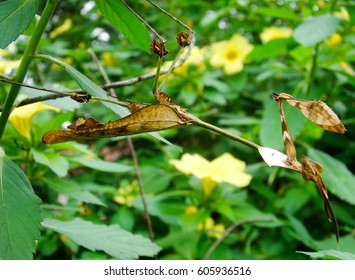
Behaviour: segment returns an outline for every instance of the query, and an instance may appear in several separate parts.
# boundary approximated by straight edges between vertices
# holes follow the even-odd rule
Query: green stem
[[[41,17],[38,23],[28,44],[21,61],[20,65],[14,79],[15,83],[16,82],[22,83],[25,77],[31,62],[33,58],[33,55],[37,48],[38,44],[47,25],[56,7],[58,0],[49,0],[46,5],[43,12]],[[14,103],[19,92],[21,88],[19,85],[13,84],[12,83],[9,93],[6,98],[0,118],[0,140],[1,140],[6,124],[12,110]]]
[[[153,84],[153,93],[154,95],[159,92],[157,90],[158,86],[158,81],[160,76],[160,72],[163,60],[163,58],[162,57],[158,57],[158,61],[157,66],[156,73]]]
[[[111,103],[122,106],[127,107],[128,107],[128,103],[123,101],[115,100],[113,100],[105,98],[97,97],[91,97],[91,100],[106,102]]]
[[[319,44],[316,44],[314,49],[314,53],[313,55],[311,68],[308,75],[307,79],[307,83],[305,91],[305,95],[307,95],[308,96],[310,92],[312,84],[313,84],[314,76],[317,65],[317,61],[319,48]]]
[[[182,46],[179,51],[174,60],[170,66],[163,79],[159,86],[157,88],[157,92],[161,92],[162,88],[164,85],[168,77],[172,71],[174,69],[175,65],[179,59],[180,55],[181,55],[184,48]]]
[[[241,137],[233,134],[220,128],[213,125],[205,122],[191,115],[190,116],[192,120],[192,123],[199,126],[215,132],[222,135],[227,137],[244,144],[250,147],[258,150],[261,147],[255,143]]]

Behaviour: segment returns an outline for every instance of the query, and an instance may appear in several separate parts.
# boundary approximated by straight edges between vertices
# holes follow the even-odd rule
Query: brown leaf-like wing
[[[327,104],[321,101],[312,101],[299,99],[295,98],[288,94],[284,93],[278,94],[278,98],[285,100],[286,102],[300,110],[304,116],[324,129],[330,131],[343,134],[346,130],[344,126],[338,117]]]
[[[75,140],[84,140],[119,136],[123,136],[149,132],[162,130],[177,127],[187,126],[191,121],[191,120],[182,108],[174,104],[169,105],[159,104],[155,104],[146,106],[119,120],[102,124],[91,118],[86,120],[80,119],[75,123],[69,126],[70,130],[57,130],[48,132],[42,137],[42,141],[47,144],[52,144]]]
[[[327,188],[321,177],[321,173],[323,170],[322,166],[318,163],[314,161],[307,157],[303,156],[302,159],[302,175],[305,180],[310,180],[314,182],[316,184],[319,191],[323,199],[325,212],[329,220],[333,222],[335,227],[336,235],[337,242],[339,242],[339,228],[337,220],[334,212],[329,200],[327,189]]]

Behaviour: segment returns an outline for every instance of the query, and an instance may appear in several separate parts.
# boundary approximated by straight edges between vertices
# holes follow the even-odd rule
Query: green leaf
[[[289,226],[293,229],[291,235],[297,240],[305,244],[309,247],[312,248],[316,248],[315,241],[312,237],[303,223],[293,216],[287,213],[286,214],[289,222]]]
[[[168,224],[172,224],[176,225],[179,221],[179,216],[183,214],[185,210],[186,206],[179,200],[176,198],[182,198],[187,196],[187,193],[183,191],[172,191],[170,192],[166,192],[162,194],[151,197],[146,197],[146,203],[149,210],[149,215],[155,216],[159,218],[163,221]],[[140,197],[131,201],[130,202],[132,206],[143,211],[144,207]]]
[[[260,7],[254,11],[256,13],[260,15],[268,16],[273,17],[278,19],[297,20],[301,20],[301,18],[299,16],[289,9],[279,8],[272,8],[264,7]]]
[[[128,172],[133,170],[133,167],[131,166],[126,165],[113,162],[110,162],[106,161],[96,158],[86,158],[77,156],[73,156],[73,157],[68,158],[69,161],[75,163],[97,170],[105,172],[114,172],[112,173]]]
[[[37,162],[47,166],[57,175],[60,177],[63,177],[67,175],[69,167],[68,161],[62,156],[59,154],[55,152],[42,152],[32,148],[31,150],[34,160]]]
[[[69,196],[83,202],[91,203],[99,205],[106,206],[104,202],[103,202],[94,195],[89,191],[84,189],[77,183],[73,181],[67,179],[61,180],[63,179],[55,179],[57,180],[52,179],[42,178],[43,181],[51,188],[58,192]]]
[[[78,244],[87,248],[92,251],[101,250],[114,257],[120,259],[135,259],[141,256],[146,256],[150,257],[155,255],[159,252],[160,248],[149,240],[139,235],[135,235],[122,229],[117,225],[112,225],[108,226],[104,225],[97,225],[77,218],[72,221],[67,222],[51,219],[47,219],[42,222],[43,227],[53,230],[66,236]]]
[[[40,206],[41,200],[35,195],[27,178],[21,169],[13,162],[6,157],[2,148],[0,146],[0,241],[0,259],[32,259],[32,255],[35,250],[35,240],[40,238],[40,223],[41,219],[40,210]]]
[[[140,171],[143,183],[144,188],[146,193],[157,193],[162,191],[168,187],[170,182],[171,182],[172,176],[172,175],[165,170],[160,167],[148,166],[141,166]]]
[[[283,209],[286,213],[291,214],[295,213],[302,207],[310,200],[310,195],[304,190],[300,188],[293,188],[291,189],[285,193],[284,197],[276,201],[276,205],[281,208],[283,208]]]
[[[322,177],[327,187],[331,193],[335,195],[353,205],[355,205],[355,191],[354,193],[355,180],[354,176],[345,165],[345,164],[338,160],[332,157],[327,154],[315,149],[309,147],[307,150],[307,155],[313,160],[319,163],[323,166],[323,170]]]
[[[0,3],[0,48],[5,48],[13,41],[27,28],[35,14],[37,10],[38,2],[37,0],[9,0]]]
[[[329,36],[336,32],[336,30],[340,22],[339,18],[335,16],[328,14],[323,15],[314,16],[301,24],[295,29],[293,35],[294,39],[304,46],[313,46],[318,43],[323,41]]]
[[[180,216],[180,224],[184,231],[193,231],[197,228],[199,224],[203,224],[205,221],[207,217],[211,215],[211,211],[205,208],[200,208],[197,213],[191,214],[185,213]]]
[[[271,213],[266,213],[259,210],[255,207],[249,204],[245,203],[242,203],[232,209],[235,211],[234,220],[235,222],[243,220],[255,219],[255,222],[252,222],[252,224],[257,226],[264,227],[272,227],[270,228],[282,226],[283,224],[281,221],[276,218],[276,216]]]
[[[261,146],[273,148],[279,151],[283,151],[284,149],[282,138],[281,127],[281,123],[279,111],[276,103],[274,100],[270,100],[270,101],[266,103],[263,116],[261,123],[260,138]],[[284,106],[284,111],[290,131],[290,132],[294,141],[301,132],[305,126],[306,120],[301,113],[290,106]]]
[[[202,233],[198,231],[189,231],[183,232],[179,231],[175,231],[171,230],[169,234],[156,241],[158,245],[164,248],[173,248],[178,253],[185,259],[195,259],[197,254],[201,249],[201,239]]]
[[[248,56],[248,59],[252,60],[254,62],[276,57],[283,55],[288,54],[291,48],[290,45],[295,42],[294,41],[293,39],[276,39],[262,45],[256,45],[253,50]]]
[[[142,23],[138,19],[122,2],[115,0],[95,0],[95,1],[103,16],[119,31],[123,33],[125,37],[129,40],[136,46],[144,51],[149,52],[150,40],[149,32]]]
[[[334,250],[322,250],[324,251],[312,252],[296,251],[299,253],[305,254],[311,257],[312,258],[333,259],[346,260],[355,260],[355,254],[349,253],[350,252],[345,252]]]
[[[82,89],[88,94],[95,97],[105,98],[106,99],[110,99],[110,98],[105,91],[90,80],[84,75],[80,72],[68,64],[61,61],[60,62],[58,61],[60,65],[64,68],[71,77],[77,82],[81,89]],[[117,114],[122,117],[126,116],[130,113],[128,109],[117,104],[115,104],[107,102],[102,102],[103,105],[111,109],[111,110]]]

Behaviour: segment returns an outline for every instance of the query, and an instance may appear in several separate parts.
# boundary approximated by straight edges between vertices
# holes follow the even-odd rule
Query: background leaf
[[[283,8],[275,8],[263,7],[259,7],[254,11],[256,14],[273,17],[279,19],[299,20],[301,20],[301,18],[295,13],[292,10]]]
[[[4,48],[17,38],[27,27],[29,25],[37,10],[38,2],[37,0],[9,0],[7,1],[2,1],[0,4],[0,48]]]
[[[144,51],[149,52],[150,40],[149,32],[147,30],[144,26],[131,11],[128,10],[126,6],[119,1],[113,0],[95,0],[95,1],[103,16],[119,31],[123,33],[125,37],[138,47]]]
[[[114,257],[120,259],[135,259],[141,256],[153,256],[159,252],[159,247],[150,241],[150,240],[138,235],[134,235],[131,233],[121,229],[118,225],[112,225],[108,226],[104,225],[97,225],[77,218],[72,221],[66,222],[55,220],[51,220],[47,219],[42,222],[42,226],[57,232],[63,234],[77,243],[91,250],[101,250]]]
[[[69,166],[68,161],[62,156],[56,152],[44,152],[38,151],[35,149],[31,149],[32,154],[35,161],[44,165],[48,166],[57,176],[62,177],[66,176],[68,172]]]
[[[6,157],[2,148],[0,146],[0,241],[0,259],[32,259],[32,255],[35,250],[35,240],[40,238],[40,223],[41,219],[40,210],[40,206],[41,200],[35,195],[27,178],[21,169],[13,162]]]
[[[93,169],[102,171],[107,172],[117,173],[128,172],[134,169],[132,168],[134,167],[126,165],[113,162],[110,162],[102,160],[98,158],[86,158],[77,156],[69,157],[69,161],[74,163],[78,163],[79,164]]]
[[[318,43],[323,41],[329,36],[335,33],[340,21],[337,17],[329,14],[324,14],[326,15],[315,16],[304,22],[295,29],[293,35],[294,39],[306,47],[309,46],[313,46]]]
[[[313,258],[331,259],[348,260],[355,260],[355,254],[349,253],[350,252],[345,252],[333,250],[322,250],[324,251],[314,252],[310,252],[298,251],[298,253],[300,253],[308,255]]]
[[[72,180],[67,179],[61,180],[62,179],[53,180],[55,179],[50,179],[42,178],[43,181],[50,187],[58,192],[69,196],[83,202],[91,203],[103,206],[106,206],[104,202],[103,202],[90,192],[91,191],[86,190],[77,183],[72,181]]]
[[[78,84],[86,93],[92,96],[97,97],[108,99],[110,99],[106,92],[90,80],[84,75],[74,68],[68,64],[64,62],[60,61],[59,64],[64,67],[67,72]],[[109,108],[114,112],[120,116],[123,117],[129,114],[129,110],[128,109],[117,104],[113,104],[108,102],[102,102],[103,105]]]
[[[276,103],[274,100],[270,100],[265,104],[265,108],[263,117],[261,121],[260,140],[262,146],[273,148],[279,151],[284,152],[284,146],[282,141],[281,124],[280,116],[278,108]],[[294,141],[301,132],[305,126],[306,120],[299,111],[291,107],[292,106],[284,106],[284,111],[290,132],[292,137]]]
[[[330,192],[353,205],[355,205],[355,181],[354,176],[347,168],[343,163],[325,153],[313,148],[309,147],[307,150],[307,154],[310,158],[319,163],[323,166],[323,171],[322,176],[325,183]]]

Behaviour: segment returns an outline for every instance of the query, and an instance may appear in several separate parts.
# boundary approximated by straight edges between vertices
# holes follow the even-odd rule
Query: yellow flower
[[[349,64],[343,61],[341,61],[338,63],[341,69],[346,73],[350,75],[355,76],[355,72],[354,71]]]
[[[188,69],[190,65],[196,65],[198,70],[202,71],[201,72],[205,70],[205,66],[204,61],[206,53],[206,49],[202,49],[196,46],[194,46],[191,50],[191,52],[187,60],[180,66],[175,68],[172,73],[168,78],[168,80],[174,79],[173,78],[173,74],[177,74],[182,76],[187,74]],[[174,61],[166,61],[161,65],[161,70],[166,70],[170,67],[173,62]],[[185,48],[181,56],[181,58],[185,56],[188,50],[189,49]],[[159,80],[163,79],[165,75],[161,75]],[[151,71],[156,72],[156,68]]]
[[[235,158],[228,153],[224,153],[224,154],[214,160],[210,162],[204,158],[197,154],[193,155],[189,154],[184,154],[180,160],[170,160],[170,163],[176,167],[180,171],[186,174],[192,174],[198,178],[202,179],[207,177],[216,182],[226,182],[234,185],[238,187],[244,187],[250,184],[252,176],[248,174],[244,173],[245,167],[245,162]]]
[[[20,60],[2,60],[4,59],[0,60],[0,73],[4,73],[8,71],[10,69],[14,69],[18,68],[20,64]]]
[[[16,47],[14,43],[12,43],[9,45],[4,49],[0,49],[0,57],[6,57],[16,52]]]
[[[206,197],[209,197],[212,192],[215,188],[217,184],[216,182],[209,177],[206,177],[202,179],[202,185],[204,193]]]
[[[215,224],[213,218],[209,217],[208,216],[204,222],[204,223],[198,225],[197,230],[202,231],[203,229],[206,233],[208,237],[214,238],[218,239],[222,235],[225,230],[225,226],[222,224]]]
[[[116,203],[128,206],[130,207],[131,205],[131,201],[136,199],[138,195],[138,185],[137,181],[133,181],[130,185],[124,185],[120,187],[117,191],[117,195],[114,196],[113,199]]]
[[[192,65],[196,65],[198,70],[203,71],[205,70],[205,66],[204,61],[206,54],[206,49],[202,48],[202,49],[197,46],[193,46],[191,50],[191,52],[188,58],[181,66],[174,69],[174,73],[182,75],[186,74],[189,66]],[[185,56],[189,48],[185,48],[183,53],[182,53],[181,57]]]
[[[9,118],[9,121],[12,125],[18,132],[29,140],[31,139],[30,131],[31,129],[31,124],[33,119],[36,114],[42,111],[49,110],[53,110],[57,112],[61,111],[60,110],[59,108],[47,105],[47,104],[40,102],[36,102],[38,103],[35,103],[16,108],[14,109]]]
[[[198,210],[196,206],[195,205],[191,205],[187,207],[186,208],[184,212],[187,214],[197,214],[198,212]]]
[[[320,1],[317,1],[316,5],[321,9],[324,8],[325,4],[323,0],[318,0]]]
[[[347,10],[343,7],[341,7],[340,10],[341,11],[335,12],[335,15],[342,19],[346,20],[346,21],[350,22],[350,16]]]
[[[211,51],[210,64],[214,67],[223,67],[225,74],[230,75],[237,73],[242,71],[244,67],[244,60],[247,55],[252,51],[253,47],[246,38],[236,33],[230,40],[217,42],[211,45]]]
[[[59,35],[64,33],[72,28],[72,20],[70,19],[66,19],[63,23],[63,24],[54,29],[49,35],[50,38],[53,38]]]
[[[113,56],[110,52],[105,52],[102,54],[102,58],[106,65],[111,66],[116,66],[116,63]]]
[[[335,33],[329,37],[326,41],[325,44],[329,46],[333,46],[337,45],[342,42],[342,36],[337,33]]]
[[[291,37],[292,35],[292,29],[288,28],[280,28],[273,26],[264,29],[260,36],[261,39],[264,44],[274,39],[287,38]]]

